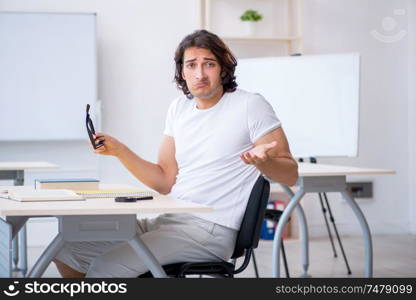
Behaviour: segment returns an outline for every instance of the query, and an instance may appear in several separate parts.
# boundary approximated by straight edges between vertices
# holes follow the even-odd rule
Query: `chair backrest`
[[[242,221],[236,242],[232,259],[240,257],[244,254],[246,249],[256,248],[258,245],[261,228],[265,213],[266,208],[270,193],[270,183],[261,175],[257,180],[252,189]]]

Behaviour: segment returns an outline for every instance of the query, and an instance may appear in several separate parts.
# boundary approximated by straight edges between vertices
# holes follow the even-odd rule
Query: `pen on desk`
[[[137,201],[138,200],[149,200],[153,199],[153,196],[145,196],[143,197],[138,197]]]

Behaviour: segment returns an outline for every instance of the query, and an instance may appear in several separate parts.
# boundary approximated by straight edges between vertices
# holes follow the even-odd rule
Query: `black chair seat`
[[[224,262],[207,262],[191,263],[177,263],[165,265],[163,267],[168,277],[172,277],[181,278],[187,275],[212,275],[224,277],[232,277],[235,267],[232,263]],[[147,272],[138,276],[140,278],[152,278],[153,276],[151,272]]]
[[[166,273],[169,277],[172,277],[172,274],[175,274],[179,272],[182,265],[182,263],[174,263],[176,264],[171,264],[162,266]],[[153,278],[153,276],[151,272],[149,271],[147,272],[142,274],[137,277],[141,278]]]
[[[282,210],[270,209],[266,209],[265,215],[265,219],[268,220],[272,221],[276,223],[278,223],[280,219],[283,212]],[[289,216],[288,220],[289,222],[291,218]]]
[[[272,209],[266,209],[265,215],[265,219],[268,220],[272,221],[276,223],[278,223],[283,212],[284,211]]]

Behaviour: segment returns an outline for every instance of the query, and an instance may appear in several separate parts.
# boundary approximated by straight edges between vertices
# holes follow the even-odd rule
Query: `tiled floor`
[[[412,235],[392,235],[388,236],[373,236],[374,260],[374,277],[416,277],[416,236]],[[310,241],[310,261],[309,274],[313,277],[348,277],[346,268],[338,246],[338,257],[334,258],[330,242],[327,237],[326,238],[314,239]],[[364,271],[364,252],[363,241],[361,237],[350,237],[344,236],[342,240],[352,272],[351,277],[363,277]],[[261,241],[259,246],[255,252],[260,273],[260,277],[271,277],[272,272],[271,263],[271,259],[272,241]],[[299,241],[295,240],[287,240],[285,243],[291,277],[298,277],[303,273],[300,258],[300,252]],[[36,246],[29,249],[29,266],[31,266],[44,249]],[[44,277],[60,277],[53,263],[45,272]],[[250,263],[246,270],[236,277],[254,277],[254,271],[253,267]],[[282,277],[283,275],[283,265],[282,263]]]

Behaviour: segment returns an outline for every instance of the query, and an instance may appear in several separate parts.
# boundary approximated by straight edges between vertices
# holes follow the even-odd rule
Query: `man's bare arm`
[[[246,163],[255,165],[263,174],[275,181],[291,186],[296,183],[298,176],[298,167],[297,163],[292,156],[289,147],[286,137],[282,128],[278,128],[257,140],[254,144],[254,148],[240,155],[241,159]]]
[[[104,140],[104,147],[101,147],[95,150],[96,153],[107,155],[112,155],[118,158],[123,165],[139,180],[146,185],[162,194],[166,194],[169,193],[176,180],[176,176],[178,172],[177,163],[175,157],[175,145],[174,138],[169,136],[163,136],[162,142],[160,148],[157,163],[152,163],[141,158],[125,145],[114,138],[108,135],[96,132],[97,140]]]

